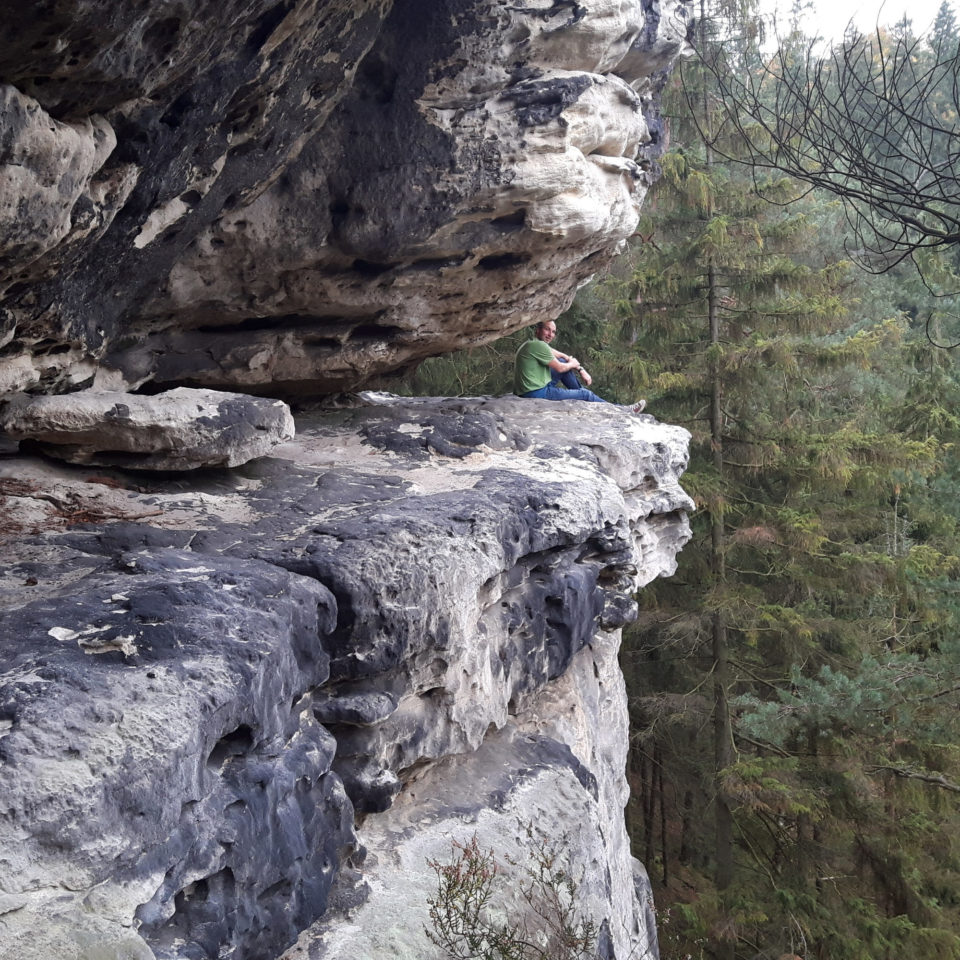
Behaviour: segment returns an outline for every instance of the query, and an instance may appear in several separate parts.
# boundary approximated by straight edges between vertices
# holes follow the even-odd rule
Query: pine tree
[[[956,17],[948,0],[943,0],[939,8],[928,37],[929,46],[933,52],[938,53],[948,54],[952,51],[956,51],[960,34],[957,27]]]
[[[675,581],[655,584],[643,597],[645,610],[625,657],[638,735],[631,756],[640,813],[634,818],[649,859],[659,832],[662,881],[679,874],[699,892],[696,908],[684,910],[688,947],[705,937],[714,957],[751,956],[761,946],[798,953],[800,940],[830,959],[915,955],[952,956],[958,942],[949,930],[938,931],[909,872],[922,860],[894,856],[893,830],[882,828],[884,810],[898,807],[904,779],[941,776],[927,767],[905,768],[886,749],[889,715],[903,713],[906,690],[893,683],[936,618],[919,563],[949,574],[956,545],[926,555],[911,538],[910,506],[942,453],[938,435],[895,428],[911,324],[894,310],[888,322],[850,322],[842,289],[853,284],[840,247],[812,234],[828,203],[816,197],[780,209],[762,202],[757,192],[788,202],[796,189],[785,180],[756,183],[740,169],[717,162],[695,133],[711,135],[710,94],[687,69],[685,95],[674,99],[673,139],[678,148],[663,159],[664,177],[640,231],[634,271],[607,282],[620,318],[618,344],[594,361],[608,380],[616,373],[650,396],[658,417],[690,426],[695,444],[687,482],[702,510]],[[913,666],[907,688],[937,697],[934,671]],[[824,879],[845,871],[861,875],[847,890],[831,890]],[[857,790],[870,783],[884,801],[863,803]],[[713,724],[713,754],[708,758],[699,733]],[[882,677],[890,696],[862,699]],[[869,722],[863,731],[843,728],[866,709]],[[852,913],[845,905],[851,888],[863,901]],[[879,383],[887,393],[879,402],[868,391]],[[789,735],[773,736],[778,723],[790,726]],[[712,845],[702,825],[714,821]]]

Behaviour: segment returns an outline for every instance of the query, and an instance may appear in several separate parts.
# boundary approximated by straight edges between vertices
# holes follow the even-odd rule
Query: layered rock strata
[[[0,39],[0,391],[61,392],[94,383],[100,389],[193,385],[280,395],[338,391],[460,346],[482,343],[533,321],[555,317],[633,231],[661,141],[658,95],[665,71],[686,43],[687,9],[679,0],[439,0],[426,6],[416,0],[185,0],[164,4],[70,0],[41,10],[6,11]]]
[[[619,627],[633,616],[632,590],[673,569],[692,505],[677,483],[686,459],[686,432],[608,405],[516,400],[410,401],[370,398],[362,405],[302,417],[295,440],[244,466],[171,477],[64,466],[10,452],[0,460],[0,494],[4,501],[0,697],[0,867],[0,954],[31,958],[121,957],[265,959],[291,947],[290,957],[427,957],[423,930],[431,857],[447,857],[450,841],[472,835],[514,854],[518,818],[564,838],[587,912],[601,927],[604,957],[656,956],[655,939],[624,830],[625,695],[616,662]]]
[[[89,390],[65,395],[43,396],[16,395],[0,405],[0,429],[11,439],[28,441],[29,448],[72,463],[126,467],[130,469],[178,471],[217,466],[234,467],[266,454],[274,445],[293,438],[294,422],[289,407],[281,401],[219,391],[178,388],[152,397],[119,392]]]

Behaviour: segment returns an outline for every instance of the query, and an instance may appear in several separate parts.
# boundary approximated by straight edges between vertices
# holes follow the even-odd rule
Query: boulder
[[[121,392],[88,390],[70,394],[46,396],[19,395],[8,400],[0,413],[0,427],[11,439],[26,441],[34,450],[76,464],[119,466],[142,470],[179,471],[207,467],[234,467],[266,454],[276,445],[294,437],[294,422],[288,406],[281,401],[211,390],[179,388],[151,396],[135,395]]]

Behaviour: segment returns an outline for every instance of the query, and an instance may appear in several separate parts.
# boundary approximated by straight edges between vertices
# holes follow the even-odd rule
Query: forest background
[[[960,30],[946,1],[928,35],[916,38],[907,19],[864,38],[851,31],[830,51],[817,53],[797,3],[775,53],[754,6],[703,0],[695,32],[698,55],[664,83],[669,148],[627,254],[585,290],[558,323],[557,347],[581,358],[604,397],[622,403],[644,396],[657,419],[686,426],[694,437],[685,486],[697,502],[693,541],[683,550],[677,575],[644,588],[639,619],[625,631],[622,658],[632,713],[629,825],[635,853],[651,870],[663,959],[944,960],[960,956],[960,378],[954,358],[960,335],[960,243],[919,243],[904,256],[879,249],[855,204],[763,165],[764,133],[723,86],[722,78],[809,69],[836,56],[885,86],[903,85],[913,113],[871,117],[879,105],[847,96],[842,73],[826,73],[827,88],[869,135],[861,149],[891,161],[890,143],[931,128],[948,135],[927,137],[928,166],[944,172],[925,224],[949,207],[957,148]],[[410,394],[481,395],[511,392],[513,354],[528,331],[490,345],[425,362],[399,389]]]

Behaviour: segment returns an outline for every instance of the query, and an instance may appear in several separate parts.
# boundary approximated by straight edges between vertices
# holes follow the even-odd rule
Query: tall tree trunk
[[[654,855],[655,823],[654,825],[656,771],[649,754],[644,749],[642,762],[643,778],[643,801],[642,806],[643,812],[645,847],[645,862],[652,865]]]
[[[715,881],[722,905],[733,877],[733,817],[726,799],[721,779],[722,773],[733,761],[732,727],[728,699],[730,676],[726,617],[722,611],[715,611],[712,618],[712,651],[714,674],[714,747],[715,773]],[[723,462],[721,398],[721,376],[717,365],[714,370],[711,410],[711,435],[715,468],[721,474]],[[725,581],[724,543],[724,520],[719,511],[711,519],[711,558],[715,584],[720,587]],[[711,263],[708,271],[711,344],[719,344],[719,327],[716,309],[716,289],[714,269]],[[717,960],[734,960],[736,945],[734,939],[723,939],[717,945]]]
[[[668,867],[669,859],[667,841],[667,825],[664,780],[663,776],[664,764],[663,750],[659,742],[655,748],[654,758],[658,780],[658,795],[660,810],[660,835],[662,866],[662,881],[665,889],[668,885],[669,880]]]
[[[722,907],[733,878],[733,817],[725,797],[721,779],[722,772],[731,765],[733,758],[731,720],[728,701],[729,675],[727,624],[723,611],[713,613],[711,627],[714,676],[715,843],[716,885]],[[723,475],[722,373],[719,359],[714,355],[712,370],[712,389],[710,413],[711,441],[714,467],[719,478]],[[724,521],[722,509],[716,507],[711,518],[711,564],[715,587],[720,588],[725,581]],[[715,352],[720,345],[719,294],[715,262],[711,255],[707,264],[707,297],[710,343]],[[703,126],[706,143],[706,172],[709,181],[713,160],[710,101],[706,83],[703,89]],[[736,941],[726,934],[716,944],[717,960],[735,960]],[[700,45],[702,53],[708,50],[706,33],[707,15],[706,0],[700,0]],[[713,216],[713,199],[709,196],[705,213],[708,222]]]
[[[691,863],[691,850],[689,841],[692,827],[694,796],[693,791],[688,789],[684,795],[681,825],[681,833],[678,856],[678,863],[685,865]]]

